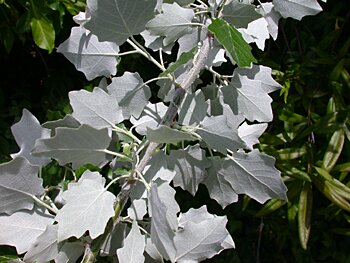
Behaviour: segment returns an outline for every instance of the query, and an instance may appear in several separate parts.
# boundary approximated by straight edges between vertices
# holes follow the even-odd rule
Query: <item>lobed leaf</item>
[[[191,32],[191,23],[194,16],[194,11],[188,8],[184,8],[180,6],[176,3],[170,4],[162,4],[162,13],[158,14],[151,20],[146,24],[146,28],[154,35],[160,36],[164,36],[163,44],[166,46],[174,42],[182,36]]]
[[[317,0],[273,0],[274,8],[277,11],[281,14],[284,18],[291,17],[295,19],[300,20],[305,16],[310,15],[315,15],[323,10],[319,4],[318,4]]]
[[[0,244],[5,245],[14,246],[18,254],[25,253],[35,241],[37,237],[43,233],[48,225],[52,224],[54,220],[52,216],[44,212],[36,207],[32,210],[21,210],[16,212],[11,215],[0,214]]]
[[[27,160],[21,157],[18,157],[8,162],[0,165],[0,214],[5,213],[9,215],[13,213],[22,209],[28,210],[32,210],[34,206],[34,200],[32,196],[40,195],[44,193],[44,189],[42,185],[43,180],[40,178],[38,178],[39,167],[31,165]]]
[[[102,42],[98,40],[96,36],[84,28],[82,27],[73,27],[69,38],[58,47],[57,52],[61,53],[74,65],[76,69],[84,73],[87,79],[90,80],[100,76],[104,76],[109,77],[117,73],[116,65],[118,61],[118,55],[119,49],[118,45],[112,42]]]
[[[107,128],[98,130],[90,126],[84,124],[77,128],[57,128],[55,137],[47,139],[42,139],[37,141],[33,150],[33,156],[39,156],[50,157],[55,159],[62,165],[72,162],[73,169],[89,163],[98,166],[107,160],[105,150],[109,146],[111,139]]]
[[[38,157],[32,156],[31,152],[37,139],[50,138],[50,132],[48,129],[42,128],[39,122],[36,118],[31,112],[26,109],[23,109],[22,116],[19,122],[15,123],[11,128],[12,133],[20,149],[19,153],[11,154],[11,158],[22,157],[26,159],[33,165],[44,166],[50,162],[49,158]]]
[[[145,29],[145,24],[154,17],[154,11],[157,1],[158,0],[135,0],[131,1],[119,0],[107,0],[103,1],[93,0],[87,0],[87,5],[91,18],[83,26],[97,36],[100,41],[107,41],[116,42],[120,47],[130,36],[139,34],[141,32]]]
[[[95,172],[86,171],[82,176],[77,183],[70,183],[68,186],[68,190],[63,193],[62,198],[67,202],[58,212],[55,219],[58,223],[58,241],[60,242],[73,236],[79,238],[88,230],[92,239],[94,239],[104,232],[105,228],[109,219],[114,215],[114,211],[113,207],[115,199],[115,196],[104,188],[105,180],[99,173]]]

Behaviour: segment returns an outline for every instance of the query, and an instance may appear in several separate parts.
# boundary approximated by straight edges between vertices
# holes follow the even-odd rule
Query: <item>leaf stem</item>
[[[50,206],[40,199],[33,195],[30,196],[37,202],[35,203],[37,203],[42,206],[46,208],[52,212],[52,213],[57,214],[58,212],[59,211],[54,208]]]
[[[161,70],[164,71],[166,70],[164,66],[163,66],[155,59],[153,57],[147,50],[132,37],[130,38],[132,39],[127,39],[127,43],[128,43],[134,48],[138,51],[138,53],[144,56],[145,57],[154,64]]]
[[[114,125],[112,130],[119,133],[122,133],[133,139],[135,141],[136,141],[137,144],[140,144],[141,142],[142,141],[138,139],[135,135],[128,131],[121,128],[118,128],[120,127]]]
[[[116,56],[122,56],[132,54],[139,53],[139,51],[135,49],[135,50],[128,51],[116,54],[118,55]]]
[[[134,161],[129,157],[123,154],[111,151],[110,150],[104,149],[103,152],[104,152],[111,155],[124,159],[128,160],[130,162]]]

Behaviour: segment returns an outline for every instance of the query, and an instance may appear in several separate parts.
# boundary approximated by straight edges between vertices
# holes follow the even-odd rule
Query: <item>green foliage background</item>
[[[253,52],[259,63],[274,68],[276,79],[284,86],[280,93],[274,92],[274,120],[261,138],[260,149],[276,158],[276,165],[287,178],[289,203],[271,200],[264,207],[246,198],[240,198],[239,202],[222,210],[218,204],[210,199],[205,188],[201,186],[195,197],[179,189],[176,197],[182,211],[187,211],[191,206],[196,208],[206,203],[210,212],[220,215],[227,214],[229,221],[228,226],[238,249],[225,251],[209,262],[350,262],[349,248],[350,236],[350,182],[348,175],[350,171],[350,108],[350,6],[347,0],[323,3],[324,12],[314,17],[307,17],[300,21],[289,19],[280,22],[279,36],[276,42],[269,40],[265,53],[254,47]],[[8,160],[8,154],[17,150],[9,127],[21,117],[23,107],[29,109],[41,122],[61,118],[69,109],[67,91],[93,87],[62,55],[56,53],[54,47],[67,38],[73,24],[72,15],[85,8],[82,0],[20,0],[10,1],[0,0],[0,163]],[[122,74],[124,68],[137,71],[148,79],[156,75],[152,67],[144,66],[143,60],[136,56],[123,59],[119,65],[118,75]],[[8,262],[1,256],[15,253],[10,247],[0,247],[0,262]],[[54,166],[47,170],[47,176],[56,176],[60,169]],[[225,64],[220,73],[232,73],[233,67]],[[334,185],[335,179],[344,187],[341,195]],[[45,30],[45,38],[38,38],[37,30]],[[306,234],[308,225],[312,225],[310,237]],[[335,198],[334,192],[339,195],[343,199]]]

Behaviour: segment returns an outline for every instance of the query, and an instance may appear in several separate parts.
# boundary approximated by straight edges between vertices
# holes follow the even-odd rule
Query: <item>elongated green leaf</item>
[[[239,67],[250,67],[252,63],[256,61],[251,52],[251,48],[243,38],[240,32],[238,31],[228,23],[221,19],[214,19],[211,24],[208,28],[215,36],[219,43],[221,43],[224,47],[227,50]]]
[[[41,48],[47,50],[48,50],[50,54],[54,48],[55,44],[55,31],[53,26],[51,22],[47,18],[42,16],[43,17],[38,18],[36,17],[32,17],[31,21],[31,25],[32,33],[35,44],[39,46]]]
[[[335,131],[331,138],[326,152],[324,156],[323,161],[322,168],[329,172],[330,172],[336,163],[341,153],[344,144],[345,138],[345,134],[343,129],[338,129],[340,130]]]
[[[299,199],[298,216],[298,225],[299,237],[302,248],[305,250],[307,249],[307,245],[309,238],[311,230],[311,219],[312,211],[313,197],[312,193],[311,184],[307,182],[306,181],[301,191]]]

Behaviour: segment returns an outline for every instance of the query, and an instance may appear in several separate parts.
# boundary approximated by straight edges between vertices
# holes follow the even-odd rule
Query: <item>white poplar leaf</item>
[[[48,262],[56,258],[58,254],[58,247],[57,236],[58,224],[54,225],[48,225],[43,233],[39,235],[34,243],[33,242],[24,257],[24,262],[30,262],[43,263]]]
[[[97,35],[100,41],[109,41],[116,42],[120,47],[130,36],[139,34],[141,32],[145,29],[145,24],[154,17],[154,10],[158,0],[135,0],[131,1],[119,0],[106,0],[102,1],[94,0],[87,0],[87,6],[90,12],[91,17],[89,21],[85,23],[84,27],[91,31],[93,34]]]
[[[16,142],[20,148],[19,152],[11,155],[12,159],[20,156],[26,158],[31,164],[40,166],[44,166],[50,162],[50,158],[44,158],[36,157],[31,154],[31,150],[32,150],[37,139],[46,138],[50,138],[50,132],[48,129],[42,128],[39,122],[34,115],[30,113],[27,109],[23,109],[22,116],[19,122],[15,123],[11,128],[11,130]]]
[[[139,118],[134,118],[133,115],[130,119],[131,123],[137,128],[135,128],[138,133],[142,135],[146,135],[147,132],[147,128],[156,129],[164,116],[166,112],[168,107],[163,104],[162,102],[154,104],[153,104],[149,102],[145,108],[144,109]]]
[[[122,247],[124,241],[130,230],[126,223],[120,222],[118,224],[113,226],[113,230],[111,231],[111,235],[109,235],[104,243],[101,247],[100,254],[102,256],[112,256],[116,255],[116,253],[117,249]]]
[[[232,2],[224,7],[223,12],[222,18],[232,25],[238,28],[246,28],[250,22],[260,18],[261,16],[256,10],[256,6],[254,5],[239,2],[235,1],[232,1]]]
[[[74,65],[76,69],[84,73],[87,79],[91,80],[99,76],[103,76],[108,77],[117,73],[116,65],[118,60],[118,55],[119,49],[118,45],[112,42],[100,42],[96,36],[82,27],[73,27],[71,30],[71,36],[58,47],[57,52],[61,53]]]
[[[123,115],[124,119],[129,119],[131,115],[138,118],[147,104],[151,94],[150,88],[146,84],[145,86],[142,79],[138,73],[125,72],[122,77],[116,77],[112,79],[112,83],[107,87],[108,92],[116,98]]]
[[[234,114],[232,110],[228,104],[224,103],[224,99],[223,98],[222,93],[219,89],[218,93],[218,97],[214,99],[209,100],[209,106],[210,106],[208,111],[209,115],[214,116],[219,116],[223,115],[226,117],[227,121],[227,125],[233,129],[236,130],[240,124],[244,121],[245,117],[241,114]],[[217,85],[215,89],[218,89]]]
[[[167,126],[161,125],[155,129],[147,128],[147,139],[154,142],[161,143],[169,143],[176,144],[183,141],[193,141],[198,139],[189,133],[174,129]]]
[[[152,242],[156,247],[157,249],[165,259],[170,259],[173,263],[175,258],[176,250],[175,245],[173,240],[175,235],[173,229],[172,229],[167,217],[167,208],[165,204],[161,199],[158,193],[158,189],[157,184],[153,183],[151,188],[150,193],[149,199],[151,207],[152,218],[151,223],[151,238]]]
[[[58,120],[50,121],[46,122],[42,124],[43,127],[51,130],[51,136],[54,136],[55,134],[55,129],[60,127],[77,128],[82,125],[81,124],[81,123],[75,119],[72,115],[68,114],[63,118]]]
[[[275,159],[269,156],[262,154],[257,150],[254,150],[249,153],[235,153],[231,159],[223,159],[216,157],[211,159],[213,164],[208,171],[208,176],[220,177],[212,181],[222,182],[225,180],[230,184],[232,189],[230,190],[226,183],[224,190],[234,195],[241,194],[245,194],[260,203],[264,203],[268,199],[276,198],[284,200],[287,200],[286,193],[287,189],[283,182],[279,171],[274,166]],[[218,185],[215,189],[215,198],[223,207],[227,205],[226,201],[222,199],[218,201],[219,195],[218,191],[219,187]]]
[[[165,181],[161,179],[152,179],[153,183],[158,185],[157,186],[158,195],[160,199],[166,207],[166,216],[172,230],[175,231],[178,229],[178,224],[177,215],[180,211],[179,205],[178,204],[175,199],[175,197],[176,191],[169,185],[170,181]],[[153,216],[152,213],[152,207],[149,212],[151,218]],[[149,205],[152,206],[152,204]]]
[[[145,252],[148,254],[146,254],[145,263],[153,263],[162,262],[162,257],[159,252],[155,246],[152,242],[150,237],[147,237],[146,240]]]
[[[117,124],[123,121],[122,111],[120,107],[118,107],[118,103],[115,96],[109,94],[97,87],[91,92],[85,90],[75,91],[69,92],[70,103],[73,109],[72,116],[82,124],[87,124],[97,129],[102,128],[112,127]]]
[[[217,201],[217,203],[221,205],[223,209],[227,206],[238,201],[238,194],[234,190],[230,182],[225,179],[225,178],[216,172],[221,169],[220,163],[221,159],[218,157],[215,157],[210,160],[212,160],[211,166],[208,172],[208,176],[206,178],[203,183],[207,188],[211,198]],[[214,161],[218,158],[218,161]]]
[[[123,247],[117,250],[118,260],[119,258],[119,263],[143,263],[145,259],[143,255],[146,243],[145,238],[141,233],[139,229],[138,225],[136,221],[133,221],[131,230],[126,238],[125,238]]]
[[[163,41],[164,37],[163,37],[152,35],[151,34],[149,30],[144,30],[144,31],[139,34],[143,37],[143,38],[145,41],[145,47],[152,49],[153,51],[157,51],[161,49],[162,49],[162,53],[163,52],[170,55],[171,53],[171,51],[174,45],[174,43],[172,43],[166,46],[163,45]]]
[[[27,160],[21,157],[18,157],[6,163],[0,164],[0,214],[2,213],[11,214],[21,209],[32,210],[34,206],[34,199],[31,197],[40,195],[44,193],[44,189],[42,185],[43,180],[40,178],[38,178],[39,167],[31,165]]]
[[[259,143],[259,137],[263,134],[266,129],[268,125],[267,123],[258,124],[254,124],[250,125],[245,122],[238,128],[238,134],[242,140],[247,144],[248,149],[252,150],[254,145],[258,143]]]
[[[174,238],[176,249],[176,253],[175,262],[199,262],[205,259],[210,258],[220,253],[223,249],[234,248],[234,243],[229,233],[225,227],[227,223],[227,219],[226,216],[217,216],[208,213],[206,207],[204,205],[198,209],[191,209],[180,217],[179,224],[182,228],[176,234]]]
[[[0,214],[0,245],[5,245],[14,246],[18,254],[22,254],[26,252],[35,241],[38,236],[42,234],[45,230],[47,225],[52,224],[54,220],[52,216],[41,211],[42,210],[35,207],[33,210],[21,210],[16,212],[11,215]]]
[[[171,150],[168,159],[168,168],[177,172],[173,180],[174,186],[179,186],[183,189],[189,191],[193,196],[197,192],[198,186],[205,178],[206,174],[205,170],[210,166],[210,162],[205,156],[205,152],[198,145],[190,146],[183,150]]]
[[[136,199],[132,201],[131,206],[127,209],[128,217],[129,217],[133,220],[143,220],[144,215],[146,215],[147,211],[147,207],[146,200],[144,199]]]
[[[241,113],[246,118],[250,121],[269,122],[273,119],[273,115],[271,105],[272,100],[270,96],[265,92],[261,86],[261,82],[249,79],[245,76],[235,75],[230,84],[226,86],[221,89],[224,97],[224,102],[228,104],[231,108],[234,113],[237,114]]]
[[[199,43],[205,39],[208,33],[208,31],[207,27],[192,27],[190,32],[189,33],[182,36],[178,39],[179,49],[177,54],[177,58],[179,58],[183,52],[188,52],[199,45]]]
[[[315,15],[320,12],[322,11],[322,7],[318,4],[317,0],[273,0],[274,9],[280,13],[284,18],[290,17],[295,19],[300,20],[305,16],[311,15]]]
[[[258,19],[253,21],[249,23],[247,29],[244,31],[249,35],[250,35],[252,39],[260,50],[264,51],[265,47],[265,42],[268,38],[269,39],[270,34],[269,36],[268,24],[265,18],[260,18]]]
[[[84,252],[84,244],[81,242],[65,242],[63,246],[61,247],[57,256],[55,259],[55,263],[60,263],[77,262],[77,261],[79,258]]]
[[[98,166],[106,161],[106,155],[105,151],[109,146],[111,139],[107,128],[98,130],[90,126],[84,124],[77,128],[57,128],[55,137],[47,139],[41,139],[37,141],[33,150],[33,155],[40,156],[50,157],[55,159],[62,165],[72,162],[73,170],[81,166],[89,163]]]
[[[90,14],[88,9],[87,8],[86,12],[79,12],[77,15],[73,16],[73,21],[79,25],[84,25],[86,21],[87,22],[90,18]]]
[[[200,123],[200,127],[197,129],[196,133],[200,135],[203,140],[207,143],[209,147],[222,153],[226,154],[228,149],[235,152],[236,150],[245,146],[244,142],[239,138],[237,130],[233,130],[227,123],[227,120],[225,116],[212,116],[210,117],[205,117],[203,121]]]
[[[204,118],[206,114],[208,108],[208,104],[206,103],[204,95],[202,91],[200,90],[199,90],[192,94],[187,93],[180,107],[179,115],[179,119],[178,122],[183,125],[196,125],[200,123]]]
[[[68,190],[63,193],[62,197],[67,203],[58,212],[55,219],[58,223],[58,240],[59,242],[73,236],[79,238],[87,231],[89,231],[90,237],[94,239],[104,232],[105,228],[109,219],[114,215],[114,211],[113,207],[115,199],[115,196],[104,188],[105,180],[98,172],[94,172],[86,171],[82,176],[77,183],[70,183],[68,186]]]
[[[279,20],[281,17],[280,13],[276,12],[272,3],[263,3],[261,4],[262,8],[261,7],[260,11],[267,22],[268,24],[268,29],[269,33],[274,40],[276,40],[278,35],[278,26]]]
[[[151,183],[151,182],[156,180],[159,178],[163,180],[164,181],[171,182],[174,177],[176,173],[175,171],[170,171],[172,170],[167,169],[167,164],[166,155],[161,151],[160,151],[153,155],[151,159],[148,163],[143,172],[143,175],[147,183]],[[133,190],[130,195],[131,199],[133,200],[143,198],[147,198],[147,190],[144,185],[144,184],[139,183],[141,184],[136,184]]]
[[[146,24],[146,28],[153,34],[159,36],[165,36],[163,42],[165,46],[175,42],[177,39],[186,34],[191,33],[191,27],[190,23],[194,17],[194,11],[188,8],[184,8],[175,3],[171,4],[162,4],[162,13],[157,15],[151,20]]]
[[[261,65],[253,65],[251,69],[245,68],[236,68],[234,72],[235,75],[245,76],[252,80],[261,82],[261,86],[262,90],[266,93],[270,93],[282,88],[282,86],[272,78],[271,73],[272,75],[272,69],[268,67]]]

